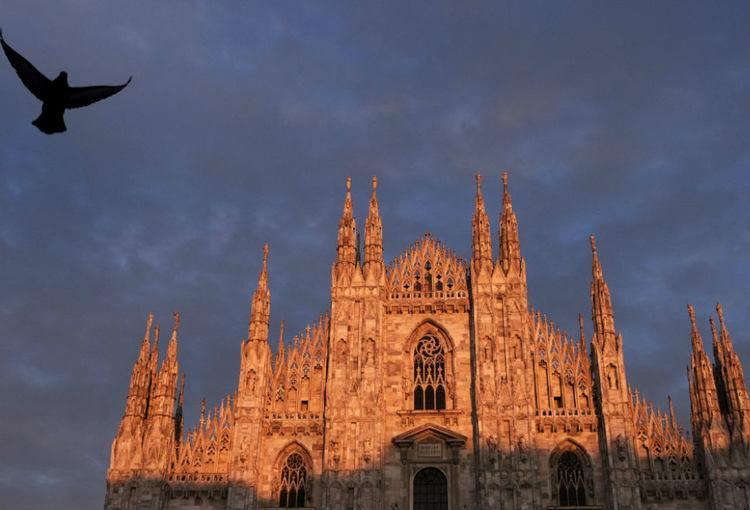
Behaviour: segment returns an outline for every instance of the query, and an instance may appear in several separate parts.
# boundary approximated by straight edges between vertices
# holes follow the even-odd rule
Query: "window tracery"
[[[425,335],[418,341],[413,354],[413,376],[414,410],[441,410],[446,408],[446,381],[445,377],[446,359],[443,346],[439,339],[431,335]]]
[[[279,490],[279,507],[284,509],[289,508],[301,508],[305,506],[307,472],[303,458],[299,453],[291,453],[287,458],[282,468]]]
[[[578,455],[572,451],[566,451],[559,456],[557,467],[557,482],[558,502],[560,507],[577,507],[586,505],[586,486],[583,465]]]

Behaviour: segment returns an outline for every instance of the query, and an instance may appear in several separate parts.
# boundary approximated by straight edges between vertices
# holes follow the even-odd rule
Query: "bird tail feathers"
[[[41,131],[47,134],[61,133],[66,131],[66,126],[62,114],[52,114],[43,110],[42,113],[31,123]]]

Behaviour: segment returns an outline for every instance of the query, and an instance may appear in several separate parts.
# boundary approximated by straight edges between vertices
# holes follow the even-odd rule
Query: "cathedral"
[[[251,305],[247,337],[240,342],[238,386],[211,409],[202,402],[199,422],[188,428],[183,422],[184,384],[178,365],[179,314],[175,318],[164,360],[158,361],[159,331],[150,315],[129,384],[124,413],[112,444],[104,507],[108,510],[249,510],[294,508],[344,510],[605,509],[750,509],[750,406],[743,371],[719,304],[711,321],[713,361],[709,358],[691,305],[685,329],[685,351],[674,354],[688,363],[692,435],[679,426],[672,405],[664,412],[645,400],[626,377],[622,335],[617,332],[611,297],[594,237],[592,241],[591,307],[593,329],[588,342],[582,316],[578,336],[570,336],[529,304],[524,258],[506,173],[502,175],[503,203],[499,221],[499,243],[495,245],[484,203],[481,177],[477,175],[470,261],[464,260],[428,233],[406,249],[387,266],[383,258],[383,234],[375,177],[364,227],[357,229],[348,178],[331,277],[330,308],[289,341],[282,331],[275,357],[269,341],[270,291],[267,244]]]

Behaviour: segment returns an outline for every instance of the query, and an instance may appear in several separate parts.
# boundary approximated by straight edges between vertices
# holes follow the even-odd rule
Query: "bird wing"
[[[51,83],[51,81],[22,56],[9,46],[0,34],[0,43],[10,63],[27,89],[38,99],[44,101]]]
[[[126,87],[132,79],[131,76],[125,84],[114,86],[99,86],[77,87],[70,87],[67,98],[65,103],[65,107],[70,109],[84,107],[111,96],[117,93]]]

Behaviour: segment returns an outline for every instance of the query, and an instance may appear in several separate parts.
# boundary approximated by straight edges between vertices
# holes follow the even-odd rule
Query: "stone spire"
[[[144,337],[141,346],[139,357],[136,363],[136,366],[147,366],[150,353],[150,333],[152,326],[154,317],[153,313],[149,313],[147,317],[146,327]]]
[[[579,347],[581,352],[584,353],[586,352],[586,343],[585,336],[584,321],[583,314],[579,313],[578,317],[579,321]]]
[[[382,220],[381,220],[376,192],[378,183],[377,177],[373,176],[372,181],[372,192],[369,205],[369,209],[365,229],[365,248],[364,273],[366,278],[372,273],[384,270],[383,252]]]
[[[153,314],[149,313],[147,317],[146,328],[144,336],[141,345],[139,356],[133,366],[126,404],[125,416],[137,416],[141,418],[145,417],[147,411],[146,409],[149,392],[149,384],[151,375],[150,368],[151,349],[150,340],[150,333],[153,321]]]
[[[276,356],[274,372],[278,372],[284,364],[285,360],[285,352],[284,329],[284,322],[282,319],[280,327],[279,344],[278,351]]]
[[[719,320],[720,328],[720,334],[721,340],[725,347],[729,349],[733,352],[733,346],[731,338],[725,323],[722,305],[719,303],[716,304],[716,309]]]
[[[339,224],[338,236],[337,257],[335,265],[335,273],[337,277],[346,274],[351,274],[356,264],[357,240],[357,234],[356,223],[353,214],[353,204],[351,194],[351,177],[347,177],[346,184],[346,195],[342,215]]]
[[[502,172],[503,194],[503,211],[500,218],[500,251],[499,255],[501,264],[506,273],[512,269],[520,271],[522,262],[517,219],[512,207],[512,202],[508,182],[508,176],[507,172]]]
[[[595,236],[591,234],[590,239],[592,254],[592,279],[591,288],[592,310],[592,319],[594,326],[594,339],[600,347],[605,345],[609,340],[616,338],[613,311],[609,289],[604,277],[597,250]]]
[[[183,413],[184,403],[185,383],[186,377],[185,372],[182,372],[181,378],[175,413],[175,439],[178,449],[180,445],[184,428],[184,418]]]
[[[269,248],[268,243],[264,243],[262,268],[260,272],[256,289],[254,293],[251,308],[248,333],[248,341],[262,341],[267,342],[269,329],[270,307],[270,290],[268,284],[268,260]]]
[[[168,346],[165,362],[170,363],[176,362],[177,354],[177,334],[179,329],[180,323],[180,313],[175,311],[173,315],[174,321],[172,332]]]
[[[176,434],[178,428],[176,424],[178,394],[177,389],[179,374],[179,366],[177,358],[178,340],[178,331],[180,323],[180,313],[174,312],[174,323],[165,358],[151,384],[151,394],[146,429],[143,439],[143,447],[144,457],[143,470],[144,476],[153,477],[163,476],[167,469],[175,448]]]
[[[669,414],[669,418],[672,429],[677,430],[678,428],[678,423],[671,395],[667,395],[668,400]]]
[[[711,364],[704,349],[704,344],[696,323],[694,306],[688,304],[688,310],[691,326],[691,341],[692,345],[691,362],[689,369],[689,380],[691,391],[691,413],[695,428],[710,427],[720,415],[715,382]]]
[[[724,320],[722,305],[717,303],[716,308],[719,320],[719,330],[717,334],[715,322],[710,318],[712,332],[715,363],[715,375],[720,407],[727,419],[728,424],[732,430],[733,438],[750,444],[750,421],[748,417],[750,410],[750,401],[748,397],[743,368],[739,357],[734,349],[732,341]]]
[[[150,343],[150,334],[153,322],[153,314],[149,313],[147,317],[145,333],[141,345],[139,355],[132,368],[131,378],[125,405],[125,410],[112,445],[112,453],[108,478],[113,477],[128,476],[140,469],[142,461],[142,446],[145,426],[148,414],[150,390],[153,378],[152,369],[152,357],[156,356],[156,351],[152,351]]]
[[[202,397],[201,402],[200,413],[199,422],[200,428],[203,429],[205,425],[206,417],[206,399]]]
[[[156,415],[169,416],[173,415],[179,369],[178,368],[177,354],[178,344],[178,332],[180,324],[180,316],[179,312],[174,312],[174,323],[165,358],[162,362],[161,366],[155,379],[152,383],[152,393],[149,414],[149,419]]]
[[[687,305],[691,326],[691,339],[693,354],[698,353],[704,353],[704,347],[702,337],[697,327],[697,324],[695,316],[695,311],[693,305],[689,304]]]
[[[482,177],[478,172],[476,175],[476,186],[475,209],[472,221],[472,265],[475,272],[479,274],[485,270],[491,271],[492,257],[492,246],[490,230],[490,223],[485,210],[484,200],[481,188]]]
[[[157,324],[154,329],[154,340],[151,353],[149,359],[149,365],[150,381],[154,381],[155,381],[157,375],[158,361],[158,350],[160,334],[160,326]]]

